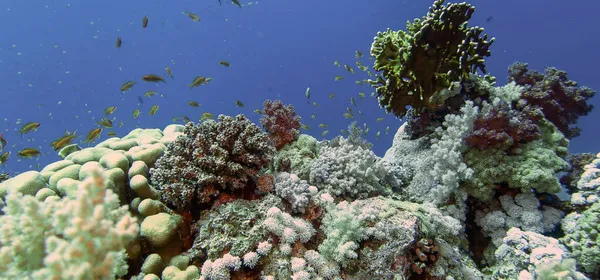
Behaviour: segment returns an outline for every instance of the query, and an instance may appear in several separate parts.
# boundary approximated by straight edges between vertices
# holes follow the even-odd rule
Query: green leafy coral
[[[267,195],[263,199],[250,201],[246,200],[238,200],[222,205],[215,209],[204,213],[200,218],[197,229],[197,234],[192,248],[190,251],[193,256],[201,255],[204,251],[209,259],[217,259],[227,252],[234,256],[242,256],[253,249],[260,242],[266,240],[268,232],[262,225],[262,221],[266,219],[265,214],[270,207],[277,206],[282,206],[280,199],[272,195]]]
[[[510,188],[520,189],[524,192],[528,192],[532,189],[541,192],[558,193],[562,189],[556,175],[558,172],[566,170],[570,165],[563,159],[567,153],[568,141],[560,131],[548,121],[542,121],[540,125],[542,132],[542,138],[526,144],[516,150],[514,154],[508,155],[505,151],[498,149],[489,149],[485,150],[471,149],[465,155],[466,164],[474,171],[474,176],[466,182],[467,192],[472,196],[485,201],[491,199],[494,192],[494,186],[506,184]]]
[[[435,96],[443,89],[450,88],[453,82],[465,79],[471,73],[475,73],[478,69],[485,73],[484,57],[491,55],[489,48],[495,38],[488,40],[486,35],[481,36],[484,28],[476,27],[467,27],[467,22],[475,11],[474,7],[466,3],[454,3],[443,6],[444,0],[438,0],[433,3],[428,14],[424,17],[407,23],[407,31],[393,31],[389,29],[384,32],[378,32],[371,47],[371,54],[375,59],[373,69],[384,72],[373,81],[368,82],[377,89],[380,106],[402,118],[406,113],[408,104],[416,109],[416,114],[424,109],[434,110],[438,105]]]

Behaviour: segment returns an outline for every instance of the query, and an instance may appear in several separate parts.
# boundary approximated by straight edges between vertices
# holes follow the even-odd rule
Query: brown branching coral
[[[275,149],[264,132],[241,114],[235,117],[220,115],[218,121],[208,120],[196,125],[188,123],[184,130],[184,134],[168,146],[167,151],[156,163],[155,167],[151,171],[151,179],[161,193],[161,200],[169,205],[179,209],[189,208],[193,203],[207,203],[218,197],[220,193],[224,191],[231,192],[242,189],[249,185],[255,187],[254,180],[263,166],[270,164],[275,153]]]
[[[589,88],[585,87],[578,87],[577,82],[569,80],[566,72],[552,67],[547,68],[544,74],[528,69],[528,64],[517,62],[509,67],[509,81],[513,81],[518,85],[524,86],[526,89],[522,96],[522,100],[526,101],[526,104],[540,108],[546,119],[550,120],[568,139],[578,136],[580,132],[579,128],[574,126],[580,116],[587,115],[593,108],[592,104],[587,104],[587,100],[594,96],[595,92]]]
[[[299,130],[301,126],[300,117],[296,114],[292,105],[284,105],[280,100],[272,101],[267,99],[264,103],[263,114],[260,120],[262,126],[267,132],[269,136],[274,142],[276,149],[279,150],[284,146],[294,141],[297,137],[300,131]]]

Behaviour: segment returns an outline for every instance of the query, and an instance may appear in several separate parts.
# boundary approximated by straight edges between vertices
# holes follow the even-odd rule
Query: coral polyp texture
[[[344,135],[320,141],[309,135],[299,134],[300,120],[291,106],[267,99],[259,127],[243,115],[225,116],[185,125],[170,125],[163,129],[135,129],[122,138],[113,137],[85,150],[75,144],[59,152],[63,159],[46,166],[40,171],[30,171],[7,178],[0,183],[0,279],[191,279],[214,280],[239,279],[267,280],[442,279],[600,279],[600,154],[569,155],[569,139],[577,135],[576,121],[591,110],[592,91],[568,79],[565,72],[550,67],[544,75],[527,69],[525,64],[512,65],[509,84],[496,87],[494,76],[478,76],[478,70],[485,73],[484,60],[494,39],[488,40],[480,28],[466,26],[475,9],[466,3],[444,5],[437,0],[425,17],[408,24],[408,30],[378,33],[371,51],[378,80],[370,83],[376,87],[381,105],[401,118],[410,106],[414,113],[397,130],[392,145],[381,159],[363,136],[369,133],[353,122]],[[571,196],[566,199],[557,194],[566,189]]]
[[[242,190],[250,183],[254,184],[260,170],[271,163],[275,150],[265,133],[257,126],[241,114],[235,117],[220,115],[217,121],[211,119],[195,125],[188,122],[182,136],[177,138],[167,149],[166,155],[158,160],[155,167],[150,170],[151,180],[161,194],[161,200],[169,205],[180,209],[188,207],[195,203],[208,203],[219,196],[223,191],[231,193]]]
[[[428,14],[421,19],[417,19],[407,24],[407,30],[379,32],[375,38],[370,51],[375,61],[373,69],[382,72],[375,81],[369,81],[377,90],[380,105],[390,112],[401,118],[406,114],[409,105],[415,109],[417,114],[423,110],[433,111],[443,104],[436,102],[436,94],[442,93],[442,89],[450,88],[453,82],[466,78],[470,73],[474,73],[478,70],[485,72],[484,58],[490,55],[489,47],[494,42],[493,38],[488,40],[487,35],[482,35],[484,28],[476,27],[468,27],[467,23],[476,9],[472,5],[465,3],[454,3],[443,5],[444,0],[438,0],[433,3]]]
[[[279,100],[272,101],[270,100],[266,100],[263,105],[262,114],[260,121],[261,124],[275,144],[276,149],[279,150],[285,145],[293,142],[297,137],[300,132],[299,130],[301,126],[301,118],[296,114],[292,105],[285,105]]]

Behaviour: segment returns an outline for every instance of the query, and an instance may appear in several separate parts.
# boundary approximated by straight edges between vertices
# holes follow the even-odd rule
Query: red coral
[[[496,107],[486,114],[479,117],[474,124],[474,131],[465,139],[468,145],[482,150],[490,147],[502,149],[514,150],[521,144],[528,143],[541,137],[540,130],[537,123],[542,117],[541,112],[528,106],[519,111],[511,110],[505,105]]]
[[[576,82],[569,80],[565,71],[550,67],[542,74],[534,70],[528,70],[526,63],[515,63],[509,67],[509,80],[527,88],[521,97],[528,105],[537,107],[541,110],[546,118],[550,121],[569,139],[578,136],[580,131],[578,127],[574,126],[580,116],[586,115],[592,110],[593,106],[586,103],[588,99],[594,96],[595,92],[587,87],[578,87]]]
[[[272,175],[265,174],[258,178],[258,182],[257,189],[263,192],[267,193],[273,191],[275,183],[274,182],[274,176]]]
[[[279,150],[285,145],[295,141],[300,131],[299,130],[301,126],[301,118],[296,114],[292,105],[285,105],[279,100],[274,101],[266,100],[263,105],[263,114],[260,120],[262,126],[268,134],[270,138],[274,141],[276,149]]]

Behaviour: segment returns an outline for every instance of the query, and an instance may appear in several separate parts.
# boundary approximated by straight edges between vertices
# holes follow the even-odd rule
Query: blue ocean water
[[[105,129],[99,141],[106,139],[110,130],[122,136],[134,128],[164,128],[174,117],[187,116],[197,121],[203,112],[232,115],[243,113],[257,123],[260,116],[252,111],[261,107],[264,99],[279,99],[294,106],[311,130],[303,131],[320,139],[324,130],[330,131],[324,138],[333,138],[352,121],[342,116],[350,106],[360,126],[367,125],[370,129],[367,139],[374,144],[374,151],[381,156],[390,145],[394,134],[401,122],[379,108],[376,99],[369,97],[373,89],[365,85],[356,85],[355,81],[369,77],[355,67],[355,51],[359,50],[366,55],[360,61],[369,67],[368,54],[371,42],[377,31],[404,29],[406,21],[420,17],[432,1],[314,1],[242,1],[243,7],[238,7],[225,0],[221,7],[218,1],[113,1],[37,1],[3,0],[0,4],[0,78],[0,131],[8,142],[7,150],[12,152],[11,159],[0,170],[13,174],[41,167],[59,159],[49,144],[67,131],[76,131],[81,146],[87,132],[96,127],[107,106],[116,106],[113,129]],[[486,59],[488,72],[497,77],[500,84],[505,82],[507,67],[515,61],[528,62],[531,68],[540,71],[550,65],[567,71],[571,79],[594,89],[600,89],[596,66],[600,59],[600,40],[596,35],[595,14],[600,4],[594,1],[507,1],[470,1],[478,8],[470,24],[486,27],[486,33],[496,37],[491,57]],[[571,152],[599,151],[597,123],[600,115],[597,110],[578,121],[583,133],[570,143]],[[164,75],[166,65],[172,69],[174,78],[158,84],[141,81],[141,77],[148,74]],[[32,159],[19,159],[15,154],[26,147],[40,148],[42,156]],[[17,134],[22,124],[30,121],[42,123],[37,131],[21,136]],[[188,86],[196,76],[213,77],[211,83],[191,90]],[[120,91],[121,84],[131,80],[138,81],[126,94]],[[353,66],[355,75],[333,65],[334,61]],[[185,15],[186,10],[199,15],[202,21],[195,22]],[[149,117],[148,112],[152,105],[160,106],[157,114]],[[114,44],[118,35],[123,39],[122,47],[117,49]],[[134,121],[132,113],[137,107],[143,114]],[[148,28],[141,28],[144,15],[149,17]],[[198,109],[188,106],[188,100],[202,104]],[[308,86],[312,89],[308,103],[304,94]],[[150,98],[143,97],[150,90],[160,93]],[[231,68],[218,65],[221,60],[229,61]],[[245,108],[236,107],[235,100],[243,101]],[[598,106],[600,102],[597,96],[589,102]],[[345,76],[342,81],[333,81],[337,75]],[[361,101],[358,92],[365,92],[366,98]],[[358,102],[356,107],[350,103],[351,96]],[[327,129],[319,128],[320,123],[327,124]],[[376,140],[377,130],[382,136]]]

